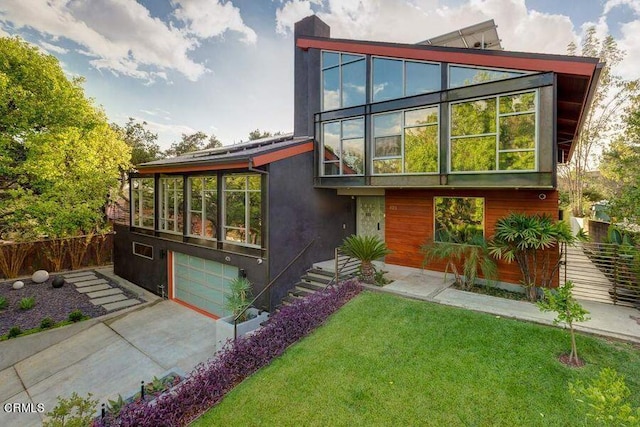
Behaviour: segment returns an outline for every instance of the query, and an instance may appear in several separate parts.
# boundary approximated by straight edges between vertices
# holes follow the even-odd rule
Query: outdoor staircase
[[[331,285],[335,284],[336,259],[333,260],[316,263],[303,275],[293,288],[289,290],[288,295],[281,301],[281,306],[290,305],[298,299],[308,296]],[[354,277],[358,269],[360,262],[337,253],[338,259],[338,268],[340,272],[338,279],[340,281]]]

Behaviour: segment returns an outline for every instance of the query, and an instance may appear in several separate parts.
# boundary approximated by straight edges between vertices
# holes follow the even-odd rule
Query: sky
[[[331,37],[410,43],[414,43],[489,19],[495,19],[504,50],[564,54],[570,41],[579,44],[587,28],[595,26],[598,36],[612,35],[627,55],[613,71],[628,80],[640,77],[640,0],[229,0],[0,0],[0,36],[17,35],[58,58],[68,76],[84,76],[86,94],[104,109],[110,121],[123,125],[130,117],[148,123],[148,129],[158,134],[160,147],[166,149],[183,135],[200,131],[217,136],[225,145],[245,141],[252,130],[290,132],[293,127],[293,23],[314,13],[331,26]]]

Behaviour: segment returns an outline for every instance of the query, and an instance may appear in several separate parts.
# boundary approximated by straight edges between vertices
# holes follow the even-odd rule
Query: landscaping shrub
[[[22,332],[20,328],[21,327],[15,326],[9,330],[8,335],[7,333],[8,338],[14,338],[20,335]]]
[[[4,296],[0,296],[0,310],[4,309],[8,305],[7,300]]]
[[[81,310],[74,310],[69,314],[68,319],[73,322],[77,322],[83,320],[84,316]]]
[[[125,406],[116,418],[107,417],[97,423],[106,426],[181,426],[187,424],[223,398],[226,393],[254,372],[270,363],[273,359],[279,356],[291,345],[308,334],[320,325],[334,312],[360,292],[361,288],[356,281],[347,281],[338,286],[327,289],[296,301],[292,305],[283,307],[280,311],[272,316],[267,324],[252,335],[240,337],[234,342],[228,341],[215,358],[207,363],[197,366],[187,379],[171,391],[161,395],[153,402],[134,402]]]
[[[55,323],[51,317],[45,317],[47,318],[43,318],[40,324],[40,329],[47,329],[53,327]]]
[[[34,307],[35,305],[35,298],[33,297],[25,297],[20,300],[19,304],[19,308],[22,310],[28,310]]]

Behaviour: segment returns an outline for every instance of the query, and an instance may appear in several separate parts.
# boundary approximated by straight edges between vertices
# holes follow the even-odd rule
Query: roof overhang
[[[216,158],[215,154],[209,157],[195,157],[183,156],[167,160],[173,160],[175,161],[151,162],[138,166],[138,170],[141,174],[164,173],[177,173],[211,171],[241,169],[248,169],[252,167],[258,167],[284,159],[308,152],[313,151],[313,138],[306,138],[299,142],[282,147],[275,145],[269,147],[269,149],[252,151],[248,152],[229,153],[223,157]]]

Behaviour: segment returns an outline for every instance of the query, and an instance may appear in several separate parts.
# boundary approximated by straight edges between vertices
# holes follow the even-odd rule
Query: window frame
[[[178,213],[183,207],[183,202],[178,203],[179,198],[178,196],[181,191],[183,200],[185,195],[184,186],[184,179],[182,175],[178,176],[164,176],[159,178],[159,195],[160,205],[158,211],[159,231],[173,234],[182,235],[184,230],[178,230],[182,228],[182,219],[178,222]],[[173,209],[174,219],[168,219],[168,213],[169,212],[168,205],[167,194],[164,193],[173,193]],[[168,181],[174,181],[172,189],[166,191],[164,183]],[[174,224],[173,230],[166,228],[167,222],[172,220]],[[178,189],[178,182],[182,188]]]
[[[141,242],[133,241],[132,244],[132,253],[137,256],[147,259],[152,260],[154,259],[154,250],[153,246],[142,243]],[[151,255],[146,255],[136,250],[137,246],[146,248],[150,248]]]
[[[239,245],[254,248],[262,248],[264,237],[264,231],[263,227],[264,221],[264,216],[263,183],[262,174],[254,173],[231,173],[221,175],[222,183],[222,194],[219,200],[222,208],[222,219],[220,228],[221,234],[221,241],[230,244]],[[227,226],[227,198],[226,196],[228,192],[243,192],[245,201],[244,223],[245,237],[243,242],[226,239],[226,233],[227,229],[242,230],[243,227]],[[258,193],[260,196],[260,244],[255,244],[249,243],[250,238],[251,216],[251,202],[250,197],[252,193]],[[245,177],[245,188],[242,190],[233,189],[229,190],[226,187],[226,177],[238,177],[240,176]],[[260,177],[260,190],[251,190],[249,184],[249,177]]]
[[[218,237],[208,237],[205,232],[206,228],[204,225],[207,217],[207,212],[205,208],[205,193],[215,193],[215,197],[217,204],[217,209],[215,213],[216,218],[219,218],[220,201],[220,197],[218,193],[218,174],[211,175],[203,175],[187,176],[187,186],[183,190],[186,196],[187,202],[187,225],[186,230],[183,231],[185,236],[190,237],[198,238],[211,241],[219,241]],[[196,179],[203,181],[199,195],[201,199],[201,208],[199,212],[192,209],[192,181]],[[200,234],[192,234],[192,223],[191,218],[193,213],[199,213],[201,220],[201,230]],[[215,179],[215,190],[205,190],[204,179],[211,178]],[[214,228],[215,236],[219,236],[219,223]]]
[[[494,67],[474,66],[457,63],[447,63],[447,86],[446,90],[452,90],[474,86],[476,85],[507,80],[513,78],[519,78],[529,74],[533,74],[534,73],[525,70],[513,69]],[[501,72],[514,73],[521,73],[521,75],[508,77],[504,78],[475,83],[468,85],[463,85],[452,87],[451,84],[451,67],[461,68],[481,70]]]
[[[412,96],[418,96],[438,92],[442,90],[442,83],[441,79],[442,67],[442,62],[425,61],[415,60],[404,58],[398,58],[375,55],[371,55],[370,62],[370,89],[369,94],[371,103],[381,103]],[[375,73],[374,60],[379,59],[398,61],[402,63],[402,80],[401,84],[402,88],[402,96],[380,100],[375,100],[374,87],[374,81]],[[433,65],[438,68],[438,89],[431,91],[408,95],[407,94],[406,80],[407,70],[407,63],[412,63]]]
[[[156,194],[155,187],[155,179],[152,177],[131,177],[130,184],[131,197],[130,202],[131,209],[130,210],[130,223],[132,227],[154,230],[155,228],[155,210],[156,206],[155,199]],[[151,182],[151,215],[143,215],[144,209],[144,182],[149,181]],[[145,226],[144,223],[145,219],[151,219],[151,226]],[[138,218],[138,222],[136,223],[135,218],[137,212]],[[140,182],[136,188],[135,182]],[[137,203],[134,209],[134,201]],[[135,193],[138,195],[134,197]]]
[[[319,161],[320,177],[356,177],[365,176],[366,172],[366,120],[364,115],[320,122],[320,150]],[[362,173],[356,174],[343,174],[343,142],[346,140],[355,140],[360,138],[343,138],[343,122],[353,121],[351,120],[362,120],[362,158]],[[324,154],[325,147],[324,126],[332,123],[338,123],[340,128],[339,143],[339,149],[340,153],[338,165],[339,174],[335,174],[327,175],[325,172],[325,164],[335,164],[335,161],[325,161]]]
[[[448,162],[447,169],[448,173],[460,175],[485,173],[490,174],[519,173],[530,173],[539,171],[539,150],[540,146],[539,137],[540,113],[540,92],[538,87],[514,92],[500,93],[487,96],[466,99],[448,103]],[[495,99],[496,103],[495,126],[496,128],[495,132],[458,136],[452,136],[453,105],[468,103],[487,99]],[[495,170],[452,171],[452,162],[453,158],[452,154],[453,148],[452,140],[483,137],[492,136],[495,138]],[[520,115],[531,114],[534,113],[534,148],[530,149],[500,150],[499,146],[500,142],[500,118]],[[534,111],[500,114],[500,97],[506,97],[525,93],[534,93]],[[532,150],[534,154],[534,169],[517,169],[503,170],[499,169],[500,163],[500,153],[519,152],[531,152]]]
[[[330,111],[367,104],[367,85],[368,81],[367,76],[367,55],[363,54],[328,50],[320,50],[320,102],[321,112]],[[365,65],[364,77],[365,97],[363,104],[346,105],[346,107],[343,102],[343,66],[359,62],[359,61],[363,61]],[[339,103],[338,107],[328,109],[325,106],[324,91],[324,81],[325,71],[332,69],[338,69],[338,95]],[[324,64],[324,53],[332,53],[338,55],[338,64],[326,66]],[[361,58],[342,63],[342,56],[344,55],[357,56]]]
[[[482,200],[482,237],[485,238],[486,234],[486,215],[487,211],[486,204],[486,197],[470,196],[456,196],[442,195],[433,196],[432,202],[433,204],[433,239],[434,243],[443,243],[442,241],[436,240],[437,232],[436,226],[437,222],[437,206],[436,199],[478,199]],[[448,242],[455,244],[466,244],[469,242],[464,242],[460,243],[456,242]]]
[[[370,145],[371,156],[370,167],[370,175],[378,177],[405,175],[436,175],[440,173],[440,134],[441,130],[440,111],[439,104],[431,104],[420,107],[389,111],[379,113],[371,114],[371,121],[370,126],[371,130]],[[407,129],[418,128],[428,126],[437,126],[437,167],[435,172],[405,172],[405,134]],[[377,116],[394,114],[401,113],[401,127],[400,131],[401,143],[401,152],[400,156],[375,157],[375,141],[376,137],[374,123],[374,118]],[[406,113],[429,108],[435,109],[437,116],[437,122],[422,125],[406,126]],[[401,172],[397,173],[375,173],[374,162],[377,160],[392,160],[395,159],[400,159],[401,165]],[[395,135],[382,135],[385,136],[397,136]]]

